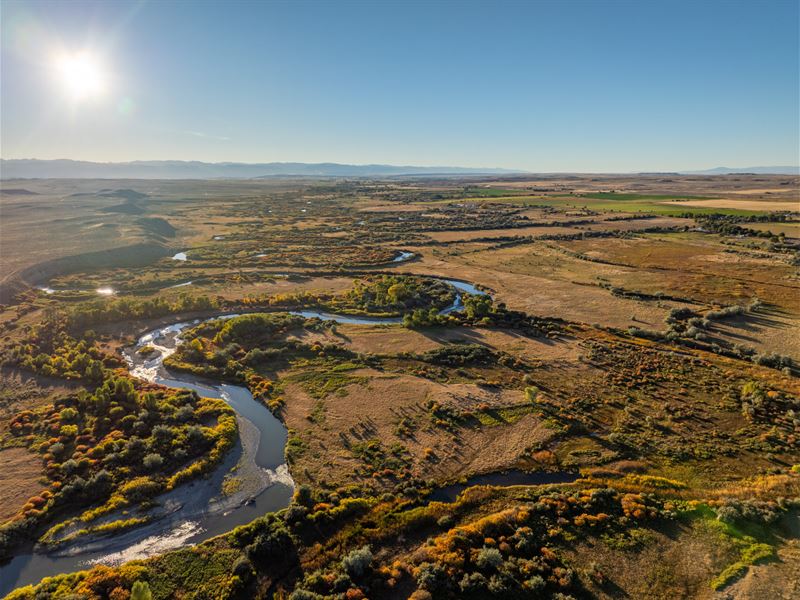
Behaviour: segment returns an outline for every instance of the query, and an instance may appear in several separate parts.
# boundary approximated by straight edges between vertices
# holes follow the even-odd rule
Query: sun
[[[60,55],[56,60],[56,69],[61,83],[68,94],[76,100],[82,100],[97,97],[104,93],[106,86],[106,79],[102,66],[97,58],[86,52]]]

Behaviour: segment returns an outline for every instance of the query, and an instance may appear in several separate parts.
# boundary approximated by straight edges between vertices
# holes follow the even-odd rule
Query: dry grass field
[[[46,488],[46,481],[40,457],[23,447],[17,447],[10,445],[0,450],[0,524],[12,518],[28,500]],[[20,412],[39,409],[75,389],[75,387],[60,381],[32,377],[28,374],[3,369],[0,373],[0,447],[6,446],[12,439],[8,424],[11,418]]]
[[[626,327],[637,322],[653,327],[662,321],[671,308],[681,303],[665,301],[660,304],[615,297],[597,285],[599,276],[608,279],[629,269],[570,259],[544,243],[496,249],[471,249],[462,254],[446,254],[437,248],[420,248],[423,256],[419,261],[408,265],[408,270],[417,273],[427,273],[478,282],[492,290],[496,297],[511,308],[543,316],[560,318],[587,323],[597,323],[617,327]]]
[[[43,471],[37,457],[24,448],[8,448],[0,451],[0,463],[3,467],[0,471],[0,525],[13,517],[27,500],[42,490],[43,486],[41,482]]]
[[[759,175],[737,174],[717,176],[682,176],[674,174],[630,176],[621,175],[569,176],[542,176],[532,180],[523,176],[480,185],[489,188],[505,188],[519,193],[525,191],[544,194],[567,193],[598,193],[619,192],[671,196],[721,196],[732,194],[751,196],[755,199],[775,199],[766,197],[773,195],[796,200],[798,183],[800,179],[796,176],[782,175]]]
[[[688,176],[661,174],[368,180],[4,181],[0,259],[3,295],[0,317],[4,369],[0,394],[0,507],[0,549],[9,556],[47,542],[81,511],[100,511],[121,499],[109,490],[141,486],[155,495],[124,497],[123,517],[139,517],[158,504],[166,481],[187,476],[180,490],[202,490],[206,480],[175,456],[203,465],[228,455],[239,426],[218,433],[228,410],[130,377],[120,353],[145,332],[177,322],[241,315],[191,328],[167,363],[172,373],[246,387],[287,429],[284,456],[297,493],[287,509],[204,543],[133,564],[52,580],[11,598],[45,597],[54,591],[105,600],[144,577],[158,599],[185,595],[197,585],[227,592],[240,584],[243,596],[289,598],[293,588],[368,598],[426,600],[441,578],[461,585],[505,585],[524,571],[518,591],[533,586],[574,598],[789,598],[795,593],[799,562],[796,502],[800,492],[800,246],[797,231],[800,177],[769,175]],[[342,558],[371,547],[370,579],[342,579]],[[392,323],[335,324],[284,313],[298,310],[387,319]],[[74,492],[102,470],[113,484],[103,498]],[[475,285],[485,296],[460,293],[456,311],[439,312],[457,297],[449,280]],[[504,571],[474,572],[477,559],[496,550]],[[72,493],[69,508],[57,503]]]
[[[779,235],[783,233],[786,237],[795,239],[800,238],[800,222],[788,222],[784,223],[757,223],[749,224],[748,228],[758,231],[769,232]]]
[[[558,234],[571,234],[580,233],[582,229],[567,227],[559,227],[536,226],[532,227],[522,227],[510,229],[495,229],[464,231],[443,231],[430,233],[426,235],[437,242],[444,242],[465,241],[488,238],[513,237],[517,236],[524,237],[537,237]]]

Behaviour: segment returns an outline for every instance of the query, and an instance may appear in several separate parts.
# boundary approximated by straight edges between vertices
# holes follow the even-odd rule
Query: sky
[[[161,159],[250,162],[294,161],[435,166],[500,167],[541,172],[628,172],[800,164],[800,4],[796,0],[718,1],[711,0],[407,2],[23,2],[4,0],[0,4],[0,155],[4,158],[65,158],[106,162]]]

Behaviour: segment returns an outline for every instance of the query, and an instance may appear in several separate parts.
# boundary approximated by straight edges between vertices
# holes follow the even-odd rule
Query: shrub
[[[131,589],[130,600],[152,600],[152,594],[149,585],[145,582],[139,581],[135,581]]]
[[[489,581],[488,589],[491,594],[504,598],[508,597],[512,589],[515,585],[514,579],[505,574],[499,573],[492,576]]]
[[[487,348],[478,344],[454,344],[428,351],[419,356],[420,360],[434,364],[439,364],[449,366],[457,366],[469,364],[488,364],[495,358],[495,354]]]
[[[155,443],[161,446],[167,446],[171,443],[173,436],[173,432],[169,426],[161,424],[153,427],[151,434]]]
[[[445,570],[437,564],[433,564],[426,562],[420,564],[416,571],[415,578],[418,586],[424,590],[433,594],[438,591],[442,591],[446,590],[449,580],[449,578]]]
[[[322,600],[325,598],[319,594],[303,589],[295,589],[289,597],[289,600]]]
[[[263,563],[265,564],[280,558],[285,558],[287,551],[292,547],[292,540],[283,524],[278,522],[268,524],[266,530],[256,535],[252,542],[245,547],[245,551],[249,559],[258,565]]]
[[[73,408],[69,407],[63,409],[60,413],[60,421],[68,423],[74,421],[78,417],[78,412]]]
[[[145,468],[149,471],[154,471],[159,469],[163,464],[164,460],[160,454],[154,453],[150,453],[145,456],[143,460],[143,464]]]
[[[56,442],[49,447],[47,451],[55,456],[59,456],[64,452],[65,448],[64,443]]]
[[[76,436],[78,432],[78,427],[75,425],[63,425],[60,429],[60,435],[67,437],[72,438]]]
[[[765,501],[751,500],[727,499],[723,505],[718,507],[716,511],[718,520],[730,524],[740,521],[746,521],[763,524],[769,524],[775,522],[780,516],[780,509],[776,504]]]
[[[454,518],[450,515],[444,515],[437,520],[437,525],[444,529],[448,529],[452,528],[454,524]]]
[[[161,489],[161,485],[147,477],[139,477],[123,485],[119,492],[130,501],[137,502],[155,496]]]
[[[301,484],[296,490],[293,499],[295,503],[306,507],[310,507],[314,505],[314,500],[312,490],[312,488],[306,484]]]
[[[243,580],[249,580],[253,575],[253,567],[251,562],[245,556],[241,556],[233,563],[232,570],[233,574]]]
[[[176,411],[175,417],[178,421],[185,422],[192,420],[194,416],[194,410],[192,406],[188,404],[186,404]]]
[[[459,583],[459,587],[461,591],[467,594],[478,594],[484,592],[487,588],[489,583],[486,577],[481,573],[473,572],[474,573],[464,574]]]
[[[342,567],[351,577],[356,578],[362,577],[368,571],[373,559],[373,555],[369,546],[365,546],[352,551],[343,558],[342,563]]]
[[[503,557],[499,550],[495,548],[489,548],[483,547],[478,553],[476,560],[476,565],[483,570],[491,570],[498,569],[503,563]]]
[[[546,585],[545,581],[542,577],[538,575],[534,575],[525,582],[524,587],[530,590],[535,592],[543,590]]]
[[[62,464],[61,467],[62,472],[69,475],[76,471],[78,468],[78,462],[73,459],[69,459]]]
[[[201,426],[194,425],[187,428],[186,433],[186,440],[189,445],[193,447],[202,447],[209,441]]]

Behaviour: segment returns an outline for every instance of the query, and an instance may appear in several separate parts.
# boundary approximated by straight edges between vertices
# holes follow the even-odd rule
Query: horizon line
[[[749,169],[787,169],[799,171],[791,175],[800,175],[800,164],[794,165],[773,165],[764,164],[730,167],[723,165],[703,168],[665,169],[605,170],[556,170],[540,171],[498,166],[467,167],[467,166],[440,164],[434,165],[402,164],[373,162],[369,163],[359,163],[328,161],[277,160],[252,162],[231,160],[213,161],[194,159],[140,159],[113,161],[104,161],[69,158],[38,158],[34,157],[14,158],[7,158],[0,156],[0,161],[72,162],[102,165],[118,165],[152,163],[175,163],[232,166],[289,165],[330,165],[356,167],[382,167],[424,169],[429,171],[437,169],[460,169],[477,172],[464,174],[478,175],[480,171],[503,171],[507,173],[492,173],[496,175],[540,175],[575,174],[617,174],[621,175],[634,174],[691,174],[695,172],[718,170],[731,170],[740,173],[747,173]],[[448,175],[458,175],[458,173],[448,173]]]

